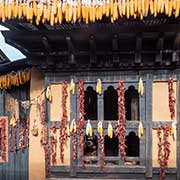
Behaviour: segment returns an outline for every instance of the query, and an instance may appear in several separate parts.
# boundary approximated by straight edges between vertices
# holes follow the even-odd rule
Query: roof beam
[[[68,48],[69,55],[68,58],[69,64],[75,64],[76,62],[75,61],[75,57],[74,52],[75,54],[75,48],[71,39],[72,38],[68,36],[67,38],[66,36],[66,40]]]
[[[142,43],[142,37],[139,35],[137,35],[136,40],[136,44],[135,59],[135,64],[141,64],[142,60],[141,57]]]
[[[115,34],[112,40],[112,44],[113,56],[113,63],[118,63],[119,62],[118,49],[119,49],[118,44],[118,36],[119,35]]]
[[[91,35],[89,40],[90,52],[89,51],[90,57],[90,63],[95,63],[97,58],[96,55],[96,44],[95,39],[93,35]]]
[[[51,45],[50,46],[48,38],[44,36],[42,39],[42,44],[43,42],[44,47],[49,54],[52,50]]]
[[[156,48],[157,52],[155,56],[155,62],[160,63],[162,63],[162,52],[164,45],[164,37],[163,33],[160,33],[157,41]]]

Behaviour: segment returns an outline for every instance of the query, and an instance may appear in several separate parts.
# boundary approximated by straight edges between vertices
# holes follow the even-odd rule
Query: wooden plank
[[[146,177],[148,178],[152,178],[152,123],[151,125],[152,121],[152,76],[151,74],[147,74],[146,83],[146,114],[146,145]]]
[[[116,166],[118,165],[114,166],[116,165],[112,166],[107,166],[109,167],[105,166],[103,170],[103,171],[99,169],[101,168],[97,165],[98,166],[92,165],[94,166],[89,165],[88,164],[84,170],[81,166],[78,166],[77,171],[79,172],[90,173],[94,172],[92,173],[101,173],[99,172],[103,173],[101,172],[106,173],[145,173],[146,171],[145,167],[143,166],[133,166],[129,167],[125,166]]]

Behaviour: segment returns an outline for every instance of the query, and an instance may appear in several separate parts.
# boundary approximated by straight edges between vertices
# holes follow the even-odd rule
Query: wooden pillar
[[[146,144],[146,178],[152,178],[152,86],[153,80],[152,75],[148,74],[147,73],[146,82],[146,113]]]

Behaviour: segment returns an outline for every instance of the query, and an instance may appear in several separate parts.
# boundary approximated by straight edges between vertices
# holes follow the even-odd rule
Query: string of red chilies
[[[100,136],[100,134],[98,138],[99,143],[100,153],[100,169],[102,170],[103,169],[105,164],[104,160],[105,156],[104,151],[104,135]]]
[[[67,113],[67,105],[68,89],[67,91],[68,86],[66,81],[63,81],[62,84],[62,118],[60,128],[60,140],[59,138],[60,142],[60,159],[63,164],[64,160],[64,146],[66,145],[68,137],[67,130],[67,122],[68,118]]]
[[[168,170],[168,162],[170,154],[170,145],[169,138],[170,132],[170,128],[166,123],[166,125],[159,127],[157,131],[157,135],[159,140],[158,145],[158,161],[160,165],[160,180],[164,180],[165,179],[165,175]]]
[[[3,161],[6,161],[6,143],[7,139],[6,134],[6,120],[5,119],[1,119],[0,121],[1,135],[1,154],[0,154],[2,158]]]
[[[126,121],[126,116],[125,105],[124,90],[125,88],[124,83],[123,81],[119,81],[118,86],[119,91],[118,94],[118,120],[117,124],[116,135],[118,136],[119,142],[119,147],[121,158],[124,160],[126,156],[125,147],[126,149],[125,141],[126,127],[125,129]]]
[[[56,164],[57,160],[56,162],[56,157],[57,145],[56,130],[56,125],[57,124],[53,123],[50,129],[51,129],[50,136],[50,152],[51,160],[52,164]]]
[[[79,105],[79,110],[78,125],[78,130],[79,140],[80,154],[80,158],[83,166],[84,166],[84,162],[83,158],[84,154],[84,134],[83,130],[84,126],[84,117],[85,113],[84,106],[84,95],[85,97],[84,90],[84,84],[83,80],[79,80],[78,85],[78,89]]]
[[[24,145],[25,135],[25,118],[23,114],[20,116],[20,130],[19,139],[20,137],[19,142],[19,147],[22,153],[24,152],[25,144]]]
[[[168,81],[168,85],[169,99],[169,107],[171,120],[174,120],[175,118],[175,105],[176,101],[175,96],[175,92],[173,87],[173,83],[174,81],[172,77],[170,77]]]

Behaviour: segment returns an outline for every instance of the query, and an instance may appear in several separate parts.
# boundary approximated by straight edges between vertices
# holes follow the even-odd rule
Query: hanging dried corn
[[[0,155],[3,161],[6,161],[6,146],[7,142],[6,131],[6,119],[2,118],[0,120],[1,136],[1,145],[0,143],[1,147],[1,150]]]
[[[91,138],[93,134],[93,130],[89,119],[86,126],[86,134],[87,136],[91,136]]]
[[[121,157],[124,161],[126,155],[125,148],[126,148],[125,141],[126,127],[125,129],[126,121],[126,116],[125,105],[124,90],[125,88],[124,83],[123,81],[119,81],[118,86],[119,91],[118,96],[118,119],[116,131],[116,135],[118,136],[119,142],[119,148]]]
[[[100,79],[97,79],[96,90],[96,91],[100,96],[102,93],[102,83]]]
[[[140,96],[142,96],[144,92],[144,88],[142,79],[140,77],[138,85],[138,92]]]
[[[62,164],[64,161],[64,146],[66,145],[68,136],[67,131],[67,122],[68,118],[67,113],[67,102],[68,92],[67,88],[68,88],[67,82],[63,81],[62,84],[62,117],[60,127],[60,140],[59,138],[60,144],[60,157]]]
[[[37,26],[40,22],[43,23],[48,22],[52,27],[56,24],[61,24],[64,20],[69,23],[74,23],[83,21],[87,24],[90,22],[95,22],[95,20],[102,20],[103,16],[108,17],[112,23],[120,17],[124,16],[127,18],[133,17],[134,18],[140,18],[141,20],[148,15],[153,15],[156,17],[158,13],[164,14],[170,16],[174,15],[175,17],[179,17],[180,5],[180,1],[170,0],[163,0],[165,1],[159,0],[59,0],[45,1],[41,0],[37,1],[32,1],[24,0],[26,1],[6,0],[2,0],[0,3],[0,19],[2,22],[15,18],[22,19],[25,17],[31,24],[34,18]]]
[[[73,79],[72,78],[70,84],[70,88],[69,88],[71,93],[74,95],[75,91],[75,84]]]
[[[72,138],[73,150],[73,159],[76,160],[77,158],[77,147],[78,143],[77,138],[77,129],[75,119],[73,119],[70,126],[70,134]]]
[[[51,104],[52,102],[52,94],[50,86],[49,85],[46,89],[46,98]]]
[[[84,162],[83,158],[84,154],[84,134],[83,130],[84,126],[84,117],[85,113],[84,106],[84,83],[81,79],[78,83],[78,89],[79,105],[79,110],[78,125],[78,133],[80,142],[79,143],[80,151],[80,155],[82,163],[83,167],[84,166]]]
[[[109,122],[108,127],[108,137],[111,138],[113,137],[113,128],[111,122]]]
[[[97,130],[99,137],[98,135],[98,140],[100,151],[100,168],[103,169],[105,164],[104,161],[105,156],[104,151],[104,140],[103,129],[103,125],[102,121],[99,121],[97,126]]]
[[[141,138],[143,136],[144,132],[143,126],[141,121],[139,122],[138,131],[138,137]]]
[[[159,139],[158,146],[158,162],[160,166],[160,180],[164,180],[165,179],[165,175],[168,170],[168,164],[170,153],[170,144],[169,140],[170,128],[168,125],[164,125],[164,126],[159,127],[157,131],[158,141]]]

